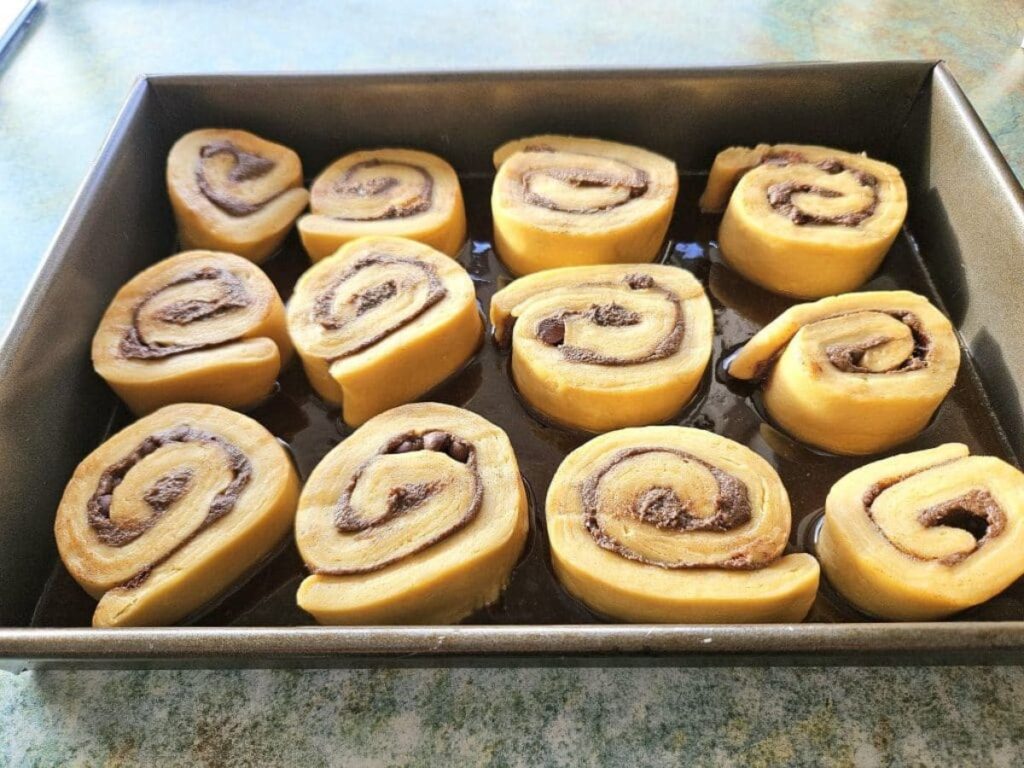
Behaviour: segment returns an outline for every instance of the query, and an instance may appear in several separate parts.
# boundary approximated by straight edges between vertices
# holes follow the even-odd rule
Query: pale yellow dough
[[[329,453],[311,474],[300,499],[295,531],[299,552],[313,574],[304,580],[297,593],[298,605],[324,624],[451,624],[499,598],[524,547],[529,526],[527,498],[510,441],[502,430],[472,412],[436,403],[414,403],[388,411],[372,419]],[[388,505],[422,487],[430,488],[427,497],[398,514]],[[346,530],[337,525],[347,489],[350,501]],[[429,447],[430,433],[448,434],[449,446]],[[420,441],[411,450],[397,449],[404,441]],[[454,441],[467,449],[461,454],[449,447]]]
[[[631,622],[693,623],[798,622],[806,616],[815,598],[819,577],[818,561],[806,553],[783,555],[791,525],[790,501],[777,474],[762,458],[740,444],[702,430],[672,426],[623,429],[597,437],[571,453],[558,468],[549,489],[546,506],[547,528],[555,573],[569,592],[599,613]],[[649,495],[676,505],[676,513],[690,519],[697,529],[661,526],[637,513],[645,507]],[[743,489],[749,504],[749,519],[718,530],[698,526],[741,505],[730,500],[729,485]]]
[[[845,294],[791,307],[757,333],[730,361],[728,372],[737,379],[763,380],[764,405],[770,417],[786,432],[801,441],[837,454],[861,455],[884,451],[913,437],[924,428],[955,383],[960,360],[959,344],[949,320],[922,296],[906,291],[882,291]],[[842,363],[842,349],[861,348],[853,357],[854,369]]]
[[[315,264],[299,279],[287,310],[288,329],[312,385],[327,402],[341,406],[345,422],[355,427],[381,412],[421,396],[461,368],[479,347],[484,332],[471,278],[455,260],[419,242],[395,237],[364,237],[347,244],[334,255]]]
[[[559,268],[519,278],[493,296],[489,310],[496,342],[511,347],[513,377],[520,392],[532,406],[557,422],[594,432],[666,421],[682,409],[699,386],[710,357],[713,333],[713,311],[699,281],[685,270],[665,265],[634,264]],[[545,343],[541,329],[550,322],[561,322],[565,339],[557,344]],[[606,314],[626,315],[628,324],[615,327],[603,319]]]
[[[310,194],[304,189],[301,161],[294,151],[245,131],[224,129],[203,129],[188,133],[176,142],[168,156],[166,180],[182,247],[188,249],[207,249],[232,252],[257,263],[262,262],[277,249],[308,202]]]
[[[236,255],[206,251],[189,251],[170,257],[141,272],[120,289],[106,311],[93,338],[92,357],[94,368],[136,415],[143,415],[168,404],[180,402],[205,402],[241,409],[252,407],[271,393],[280,371],[290,358],[293,350],[286,330],[284,305],[269,278],[256,265]]]
[[[254,567],[280,543],[292,525],[299,491],[299,478],[285,450],[268,430],[244,415],[213,405],[181,404],[166,407],[116,433],[80,463],[67,486],[56,515],[55,536],[62,561],[74,579],[98,602],[92,625],[99,627],[162,625],[177,622],[213,600]],[[90,500],[97,496],[104,474],[138,451],[142,453],[112,490],[103,525],[115,528],[111,536],[90,522]],[[160,503],[160,482],[177,477],[177,492]],[[225,510],[219,496],[238,484],[235,501]],[[160,446],[146,450],[146,442],[155,436],[169,438]],[[127,536],[119,545],[117,536]]]
[[[541,135],[508,142],[494,152],[496,175],[492,195],[495,246],[500,257],[513,274],[522,275],[556,267],[651,262],[660,254],[678,191],[678,175],[673,161],[641,148],[603,140],[553,135]]]
[[[862,611],[885,619],[919,621],[938,619],[981,603],[997,595],[1024,574],[1024,474],[1005,462],[990,456],[970,456],[966,445],[946,444],[936,448],[899,455],[868,464],[841,478],[831,489],[826,502],[825,522],[816,548],[830,583]],[[974,519],[980,539],[970,533],[963,524],[965,514]]]
[[[318,176],[311,188],[311,212],[300,220],[298,226],[303,245],[314,262],[332,254],[343,245],[362,236],[391,236],[408,238],[423,243],[452,257],[456,256],[466,240],[466,217],[461,187],[455,171],[446,161],[430,153],[406,149],[378,149],[351,153],[335,161]]]
[[[759,145],[754,148],[732,147],[722,151],[714,162],[701,203],[702,210],[726,210],[719,231],[719,246],[724,262],[751,281],[777,293],[804,298],[817,298],[856,289],[876,271],[900,230],[907,213],[907,191],[897,168],[859,154],[824,147],[800,145]],[[793,216],[819,217],[807,223],[796,223]]]

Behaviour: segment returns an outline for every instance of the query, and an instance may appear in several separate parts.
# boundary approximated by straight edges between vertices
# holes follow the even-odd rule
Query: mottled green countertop
[[[1013,668],[828,669],[556,669],[156,672],[0,672],[0,765],[106,765],[611,765],[655,764],[798,765],[1020,765],[1024,748],[1024,670]],[[649,0],[603,5],[592,1],[485,3],[455,2],[206,2],[202,0],[78,2],[52,0],[0,69],[0,323],[5,326],[135,76],[143,72],[338,71],[670,66],[768,61],[945,58],[1019,176],[1024,172],[1024,10],[1019,0],[916,0],[654,2]]]

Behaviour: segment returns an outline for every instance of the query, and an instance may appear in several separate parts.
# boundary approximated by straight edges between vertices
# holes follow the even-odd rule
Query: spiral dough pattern
[[[796,621],[804,617],[813,602],[818,580],[818,563],[807,554],[783,555],[792,522],[788,498],[776,473],[763,459],[739,444],[702,430],[668,426],[624,429],[595,438],[569,455],[556,472],[548,493],[546,509],[548,532],[556,574],[568,591],[600,613],[631,621],[671,622]]]
[[[284,449],[269,432],[249,418],[215,405],[171,405],[142,419],[109,439],[80,464],[68,485],[57,513],[55,531],[60,555],[69,572],[84,589],[99,600],[93,621],[96,626],[158,625],[174,623],[207,604],[261,560],[283,538],[291,523],[298,495],[298,477]]]
[[[311,189],[311,213],[300,220],[299,230],[305,248],[314,261],[325,258],[350,241],[362,236],[395,236],[415,240],[453,257],[458,253],[466,239],[466,219],[461,188],[455,170],[442,159],[429,153],[403,149],[381,149],[351,153],[334,162],[315,180]]]
[[[754,148],[734,147],[722,151],[715,159],[701,203],[703,210],[725,211],[719,231],[719,251],[727,264],[748,279],[774,292],[805,298],[816,298],[852,290],[863,284],[878,267],[899,232],[907,212],[907,191],[897,168],[865,156],[823,147],[796,145],[760,145]]]
[[[1024,565],[1019,554],[1024,543],[1024,474],[996,457],[972,456],[963,444],[947,444],[932,449],[899,455],[868,464],[843,477],[834,485],[827,498],[825,520],[817,550],[829,581],[850,601],[867,613],[889,619],[922,620],[940,618],[990,599],[1024,574]]]
[[[791,307],[755,335],[732,359],[727,370],[735,378],[762,381],[764,404],[768,415],[789,434],[806,443],[839,454],[861,455],[881,451],[910,439],[925,427],[956,381],[960,358],[959,344],[950,323],[926,298],[907,291],[883,291],[847,294]]]
[[[259,264],[275,252],[310,199],[304,187],[301,161],[294,151],[245,131],[218,129],[203,129],[188,133],[176,142],[168,156],[166,176],[168,190],[178,227],[180,240],[185,248],[229,251]]]
[[[332,256],[317,263],[300,278],[288,308],[288,329],[313,386],[326,401],[341,406],[344,420],[355,427],[378,413],[421,396],[463,366],[478,347],[482,337],[482,324],[471,279],[459,263],[427,246],[404,238],[366,237],[349,243]]]
[[[509,142],[495,151],[494,164],[497,171],[492,194],[495,246],[501,259],[514,274],[522,275],[557,267],[625,263],[647,263],[656,259],[662,246],[678,190],[676,166],[667,158],[637,147],[602,140],[550,135],[541,135]]]
[[[192,250],[166,259],[137,275],[118,291],[103,317],[92,342],[93,366],[137,415],[176,402],[208,402],[235,408],[248,408],[269,395],[281,368],[289,360],[292,349],[285,325],[285,309],[270,279],[253,263],[232,254]]]
[[[498,598],[524,545],[528,525],[526,499],[512,447],[503,431],[469,411],[433,403],[416,403],[395,408],[371,419],[335,449],[314,469],[303,492],[296,522],[298,548],[312,575],[303,582],[297,595],[298,605],[324,623],[451,623]]]
[[[712,309],[701,285],[689,272],[665,265],[613,265],[553,269],[518,279],[494,295],[489,312],[497,343],[511,348],[513,379],[528,402],[548,417],[571,426],[596,431],[663,421],[677,413],[692,397],[700,383],[710,357],[713,331]]]

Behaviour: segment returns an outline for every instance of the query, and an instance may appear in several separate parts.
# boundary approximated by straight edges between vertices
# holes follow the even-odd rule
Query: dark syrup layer
[[[813,551],[825,497],[832,484],[847,472],[875,458],[956,441],[966,443],[973,453],[1012,459],[968,359],[962,367],[956,385],[928,428],[911,442],[878,457],[850,458],[827,455],[802,447],[767,424],[757,412],[750,390],[721,374],[720,360],[792,303],[752,285],[722,266],[714,243],[720,217],[699,214],[697,202],[706,178],[684,175],[663,261],[692,271],[706,287],[716,315],[712,366],[694,400],[671,422],[710,430],[746,445],[765,457],[778,471],[790,495],[794,515],[789,551]],[[508,351],[499,349],[489,338],[465,368],[422,399],[448,403],[470,409],[505,429],[512,441],[531,497],[531,531],[526,551],[500,601],[466,619],[466,624],[530,624],[591,623],[603,621],[566,594],[552,575],[542,504],[552,475],[566,454],[593,436],[549,424],[521,402],[508,375]],[[340,422],[337,411],[324,405],[309,386],[299,364],[295,361],[282,374],[278,390],[250,414],[288,445],[304,479],[320,459],[351,431]],[[306,571],[290,538],[278,553],[235,590],[198,615],[195,625],[275,626],[314,623],[295,604],[295,592]],[[482,312],[487,309],[491,295],[512,280],[491,249],[490,176],[462,177],[471,239],[458,258],[473,278]],[[89,626],[95,605],[58,562],[33,615],[33,626]],[[896,241],[881,270],[863,289],[910,289],[938,301],[913,240],[905,231]],[[277,255],[263,265],[285,300],[309,262],[293,232]],[[1024,620],[1024,585],[1020,581],[998,597],[957,617],[975,620]],[[824,579],[808,621],[843,622],[868,620],[836,594]],[[120,429],[132,420],[120,405],[110,432]]]

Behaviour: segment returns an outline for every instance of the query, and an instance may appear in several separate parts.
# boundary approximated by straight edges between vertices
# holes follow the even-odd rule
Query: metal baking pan
[[[824,583],[808,621],[794,626],[644,626],[606,623],[576,603],[556,584],[549,567],[541,504],[551,474],[563,455],[587,438],[537,421],[514,396],[504,354],[488,342],[468,368],[429,396],[478,411],[510,432],[532,495],[534,528],[527,551],[502,601],[454,627],[316,628],[293,604],[302,565],[290,544],[237,590],[184,627],[103,631],[87,628],[93,605],[58,564],[52,532],[54,510],[75,464],[128,416],[90,366],[89,343],[99,317],[115,290],[138,270],[175,251],[173,223],[164,185],[164,160],[173,141],[185,131],[210,124],[246,128],[297,149],[309,176],[353,148],[409,144],[447,157],[464,179],[472,239],[460,258],[476,279],[482,304],[507,279],[490,249],[490,151],[508,138],[548,131],[598,136],[642,145],[675,159],[682,173],[680,198],[664,259],[696,273],[709,289],[716,311],[715,361],[785,306],[781,300],[747,285],[720,264],[714,244],[717,219],[698,214],[695,201],[715,152],[726,145],[786,141],[864,150],[901,168],[911,193],[908,223],[871,287],[906,287],[926,293],[947,310],[963,340],[966,361],[955,389],[930,427],[909,448],[956,440],[1019,464],[1024,451],[1024,346],[1017,287],[1024,282],[1024,193],[946,68],[933,61],[650,71],[388,75],[384,76],[161,76],[141,78],[133,89],[0,349],[0,460],[5,472],[0,504],[0,655],[8,668],[55,664],[78,666],[638,664],[1017,662],[1024,647],[1024,583],[949,622],[924,624],[874,623],[847,606]],[[696,400],[675,421],[715,430],[753,446],[777,467],[794,501],[793,548],[810,549],[827,487],[858,462],[810,453],[763,425],[752,405],[710,373]],[[303,475],[346,434],[336,418],[309,393],[300,369],[284,371],[278,396],[252,414],[291,445]],[[294,236],[266,268],[286,296],[306,263]]]

